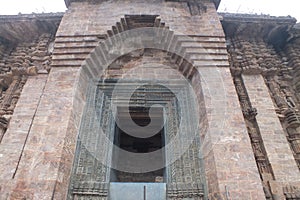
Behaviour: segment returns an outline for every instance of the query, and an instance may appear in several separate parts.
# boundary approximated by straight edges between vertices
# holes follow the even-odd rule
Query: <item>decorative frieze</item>
[[[99,197],[107,197],[108,193],[109,184],[100,182],[84,182],[84,181],[80,183],[74,183],[73,188],[73,194],[77,196],[93,196],[95,195]]]
[[[190,198],[196,200],[202,200],[204,195],[203,185],[201,184],[196,184],[191,187],[191,185],[189,185],[182,183],[169,183],[171,184],[167,184],[167,195],[168,199],[179,199]]]
[[[230,54],[233,65],[231,66],[231,70],[234,75],[242,74],[262,74],[267,75],[274,74],[279,71],[281,64],[279,59],[275,56],[276,54],[268,48],[266,44],[262,41],[250,41],[239,39],[234,38],[229,41],[229,46],[228,50]]]
[[[296,200],[300,199],[300,188],[296,186],[290,185],[286,186],[283,189],[283,190],[286,200]]]

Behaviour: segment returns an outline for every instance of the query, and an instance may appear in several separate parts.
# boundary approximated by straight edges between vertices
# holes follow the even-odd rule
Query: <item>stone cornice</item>
[[[183,2],[192,1],[190,2],[205,1],[210,1],[214,3],[217,10],[217,8],[218,8],[221,1],[222,0],[160,0],[163,1],[168,1]],[[65,0],[65,3],[68,8],[72,2],[85,2],[83,1],[96,3],[98,2],[100,3],[106,0]]]
[[[227,38],[240,38],[248,40],[263,40],[274,45],[279,47],[283,46],[286,42],[289,36],[289,32],[291,28],[295,25],[296,19],[292,17],[288,16],[284,17],[276,17],[268,15],[241,14],[223,13],[219,13],[221,20],[223,28]]]
[[[273,16],[261,14],[262,15],[254,14],[250,14],[232,13],[225,13],[219,12],[219,15],[221,15],[223,19],[221,20],[229,21],[246,22],[250,22],[254,23],[255,22],[260,23],[265,21],[272,22],[276,21],[278,23],[293,23],[293,25],[296,21],[296,19],[290,16]]]
[[[45,19],[49,20],[59,18],[60,20],[63,16],[64,14],[63,12],[59,12],[57,13],[37,13],[27,14],[9,15],[0,15],[0,24],[1,22],[14,21],[21,21],[35,19]]]
[[[50,33],[55,34],[55,33],[62,18],[64,13],[45,13],[41,14],[31,14],[9,15],[0,15],[0,42],[12,45],[16,44],[20,42],[30,42],[36,38],[43,33]]]

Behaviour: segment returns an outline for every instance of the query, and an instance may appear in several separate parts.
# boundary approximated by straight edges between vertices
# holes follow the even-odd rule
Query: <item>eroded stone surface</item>
[[[76,136],[79,130],[90,80],[96,78],[105,80],[125,78],[143,80],[148,78],[174,80],[183,75],[189,80],[196,95],[199,107],[199,124],[202,131],[198,134],[201,144],[188,152],[171,168],[175,175],[166,187],[169,199],[181,198],[195,195],[201,199],[203,195],[203,184],[210,199],[299,199],[299,129],[300,125],[299,108],[299,68],[299,26],[293,27],[295,20],[289,17],[277,17],[251,15],[217,14],[215,8],[219,2],[183,0],[177,1],[158,1],[152,2],[142,0],[138,1],[65,1],[69,8],[62,19],[62,14],[0,17],[0,84],[1,88],[0,109],[0,199],[66,199],[69,186],[73,160],[75,155]],[[106,71],[98,70],[102,60],[109,53],[103,48],[99,50],[103,55],[99,58],[96,53],[89,55],[96,47],[100,47],[105,40],[124,31],[143,27],[159,27],[169,31],[164,45],[180,49],[185,58],[163,50],[141,49],[126,54],[112,62]],[[108,192],[108,182],[95,185],[88,184],[84,191],[96,185],[102,199],[106,199]],[[193,165],[197,170],[190,169],[189,161],[200,148],[201,152],[197,155],[203,156],[203,165]],[[82,198],[94,198],[95,194],[85,194]],[[154,67],[158,63],[169,67]],[[140,71],[140,65],[148,66]],[[188,40],[180,35],[189,35]]]

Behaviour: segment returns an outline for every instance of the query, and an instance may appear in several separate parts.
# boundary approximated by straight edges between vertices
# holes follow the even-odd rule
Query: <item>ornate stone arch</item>
[[[166,66],[167,70],[176,71],[183,75],[192,87],[185,87],[182,80],[178,80],[178,74],[175,73],[174,77],[168,76],[166,80],[159,73],[165,70],[159,67],[157,76],[152,78],[152,82],[147,86],[147,80],[136,91],[142,93],[138,90],[147,91],[152,91],[168,96],[168,98],[155,97],[145,97],[145,102],[150,102],[158,98],[166,105],[165,108],[169,120],[165,127],[170,133],[167,137],[172,138],[179,126],[178,109],[184,109],[185,113],[189,113],[182,123],[184,123],[185,127],[184,131],[198,135],[198,129],[192,129],[190,124],[192,120],[199,119],[194,115],[201,115],[199,123],[202,127],[199,128],[204,130],[205,124],[205,109],[198,109],[202,111],[195,114],[196,109],[190,105],[195,105],[202,101],[201,96],[201,91],[200,76],[193,64],[192,56],[186,50],[182,43],[185,42],[195,42],[197,47],[197,43],[190,38],[182,35],[176,35],[163,24],[158,16],[133,15],[124,17],[107,33],[105,42],[99,43],[99,46],[91,53],[82,66],[79,81],[78,96],[83,96],[82,100],[86,103],[81,122],[71,180],[69,188],[69,200],[75,197],[79,199],[107,199],[108,194],[110,170],[108,166],[98,161],[91,150],[91,146],[94,145],[93,141],[100,141],[97,145],[101,146],[101,156],[107,160],[111,155],[109,146],[105,146],[100,142],[103,140],[95,130],[100,127],[105,127],[104,134],[108,138],[112,139],[113,125],[113,108],[110,104],[112,94],[115,86],[120,78],[124,78],[121,73],[128,60],[134,57],[141,62],[135,64],[143,64],[143,57],[147,61],[152,59],[143,54],[151,54],[153,60],[158,53],[164,58],[160,61]],[[202,161],[200,153],[200,135],[194,140],[188,142],[187,151],[177,160],[169,165],[168,170],[168,176],[166,181],[168,196],[169,199],[185,198],[202,199],[206,196],[205,178]],[[176,106],[177,102],[175,95],[158,86],[168,79],[175,87],[171,89],[174,89],[179,92],[185,103],[183,108]],[[126,79],[125,84],[135,84],[139,81],[135,76]],[[197,99],[190,98],[192,88],[197,89]],[[110,71],[117,68],[120,74],[112,74]],[[189,138],[188,136],[181,132],[183,136],[182,140]],[[141,106],[151,106],[152,104],[145,103]],[[146,77],[138,77],[141,80]],[[157,84],[153,85],[153,79]],[[97,119],[95,115],[101,116]],[[179,152],[170,152],[175,154]]]

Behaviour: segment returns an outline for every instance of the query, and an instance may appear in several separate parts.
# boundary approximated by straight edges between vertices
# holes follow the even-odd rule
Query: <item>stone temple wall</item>
[[[24,189],[21,189],[21,185],[12,188],[11,186],[15,184],[17,173],[20,168],[21,160],[27,156],[24,150],[26,146],[29,133],[32,127],[32,122],[34,118],[42,92],[50,70],[52,52],[55,35],[61,15],[57,14],[49,15],[46,14],[38,16],[29,15],[9,16],[0,16],[1,33],[0,52],[0,89],[0,111],[1,124],[0,143],[0,164],[1,168],[0,189],[1,199],[17,199],[24,198],[20,196],[20,192],[25,194]],[[14,195],[9,198],[9,194],[12,189],[16,191]]]
[[[47,49],[50,43],[53,38],[50,34],[43,34],[37,41],[30,43],[24,43],[19,45],[14,49],[10,52],[3,52],[1,61],[0,62],[2,83],[1,84],[1,116],[3,127],[2,133],[0,137],[0,142],[3,137],[7,128],[10,119],[13,114],[14,109],[22,91],[23,87],[27,80],[28,76],[32,76],[43,73],[48,73],[49,69],[50,71],[51,50]]]
[[[170,55],[180,66],[177,70],[186,76],[192,81],[195,92],[204,98],[204,101],[199,100],[207,115],[208,131],[199,133],[203,140],[203,147],[204,166],[207,182],[209,199],[225,198],[229,195],[237,199],[263,198],[263,188],[260,181],[250,143],[239,106],[232,79],[231,79],[224,35],[215,7],[212,3],[204,2],[194,8],[197,10],[192,12],[187,2],[159,1],[155,3],[146,1],[130,2],[116,1],[104,2],[100,4],[81,2],[75,2],[71,4],[61,23],[56,36],[51,72],[56,74],[57,78],[63,77],[71,70],[77,71],[92,49],[97,46],[97,51],[90,55],[83,65],[76,81],[52,79],[53,82],[63,81],[73,87],[77,85],[77,96],[73,102],[74,108],[67,107],[65,113],[72,113],[70,120],[74,120],[74,128],[78,131],[81,115],[85,101],[88,80],[95,78],[121,77],[122,69],[135,67],[133,61],[120,60],[112,65],[104,75],[99,67],[109,53],[101,43],[120,32],[149,26],[142,23],[137,19],[129,20],[136,17],[158,16],[152,26],[171,30],[166,39],[168,45],[173,44],[177,48],[182,49],[182,53],[191,60],[190,64],[185,62],[180,56]],[[62,150],[66,151],[67,161],[59,172],[61,178],[54,189],[55,196],[65,195],[63,188],[67,188],[70,175],[66,172],[71,170],[72,165],[68,162],[74,158],[75,136],[66,148],[62,146]],[[132,57],[141,57],[141,62],[145,62],[152,56],[142,51]],[[155,69],[143,70],[145,74],[141,76],[155,77]],[[156,55],[151,58],[163,63],[162,55]],[[189,36],[189,40],[180,41],[181,35]],[[99,59],[96,55],[103,55]],[[139,58],[129,58],[134,60]],[[70,101],[72,97],[68,95]],[[114,12],[109,11],[113,8]]]
[[[155,4],[144,1],[131,3],[118,1],[119,2],[104,2],[100,4],[81,2],[72,3],[63,18],[57,33],[51,63],[51,69],[49,75],[41,75],[27,82],[23,91],[24,102],[20,99],[18,106],[27,107],[31,110],[21,112],[30,119],[26,130],[21,132],[26,136],[21,149],[21,155],[17,153],[8,160],[17,159],[17,171],[4,170],[10,173],[4,178],[3,197],[35,199],[65,199],[67,193],[75,150],[76,138],[79,129],[82,112],[85,104],[87,86],[91,78],[108,78],[113,76],[118,77],[126,65],[130,68],[130,63],[123,61],[119,63],[114,63],[104,75],[100,77],[98,59],[92,56],[96,54],[87,55],[96,47],[102,51],[104,58],[110,54],[101,45],[105,40],[121,31],[149,26],[137,20],[127,21],[126,16],[137,16],[142,15],[158,16],[156,20],[152,26],[170,30],[165,39],[166,45],[179,50],[189,62],[177,55],[171,53],[165,57],[178,64],[176,70],[190,80],[198,99],[200,107],[203,108],[203,121],[201,126],[207,126],[198,134],[202,141],[201,145],[206,180],[207,194],[210,199],[225,199],[230,197],[237,199],[263,198],[263,188],[260,181],[250,143],[243,120],[233,82],[230,77],[224,34],[214,4],[207,2],[194,5],[187,2],[163,2],[159,1]],[[164,63],[164,55],[150,54],[146,51],[139,55],[143,63],[158,57],[163,59],[155,61]],[[156,71],[150,70],[144,70],[144,76],[154,77]],[[27,95],[31,96],[30,107],[26,105]],[[6,142],[5,150],[14,142]],[[7,158],[9,154],[4,152],[3,157]],[[188,40],[181,36],[189,36]],[[109,12],[112,7],[114,12]]]
[[[300,122],[299,111],[300,107],[299,86],[299,30],[293,18],[275,18],[267,16],[218,14],[215,9],[219,1],[165,0],[148,1],[144,0],[88,1],[71,1],[66,1],[69,9],[64,15],[60,14],[0,17],[0,183],[0,199],[64,199],[76,197],[82,199],[107,199],[107,182],[98,183],[97,188],[80,178],[89,176],[91,172],[87,170],[86,174],[75,171],[77,166],[73,161],[80,157],[76,148],[83,119],[84,108],[90,98],[87,94],[95,80],[104,82],[101,87],[108,89],[105,81],[125,79],[138,82],[146,79],[154,81],[187,79],[195,95],[199,110],[199,130],[196,134],[199,144],[190,148],[170,169],[174,182],[167,184],[168,199],[192,198],[197,199],[299,199],[299,127]],[[160,30],[154,39],[136,35],[143,47],[126,52],[121,47],[136,43],[125,40],[120,47],[118,35],[138,29],[155,28]],[[198,168],[193,171],[190,164],[191,159]],[[107,153],[107,148],[99,148],[100,152]],[[78,178],[76,187],[73,183],[74,177]],[[194,162],[197,155],[202,163]],[[188,112],[193,112],[193,108],[188,106]],[[125,39],[132,39],[129,34]]]
[[[293,40],[297,40],[296,34],[284,32],[287,28],[294,25],[294,19],[290,18],[270,18],[268,23],[262,20],[265,18],[252,18],[248,23],[246,27],[240,18],[238,23],[233,21],[239,17],[247,21],[249,16],[228,15],[224,14],[223,24],[227,35],[228,50],[230,57],[231,67],[231,71],[238,95],[254,153],[257,165],[264,188],[264,191],[267,199],[284,199],[299,198],[299,133],[298,129],[299,123],[299,99],[294,79],[297,78],[297,56],[297,45],[289,43],[282,43],[282,41]],[[231,27],[227,26],[229,22],[233,23]],[[251,26],[255,26],[256,30],[254,32]]]

